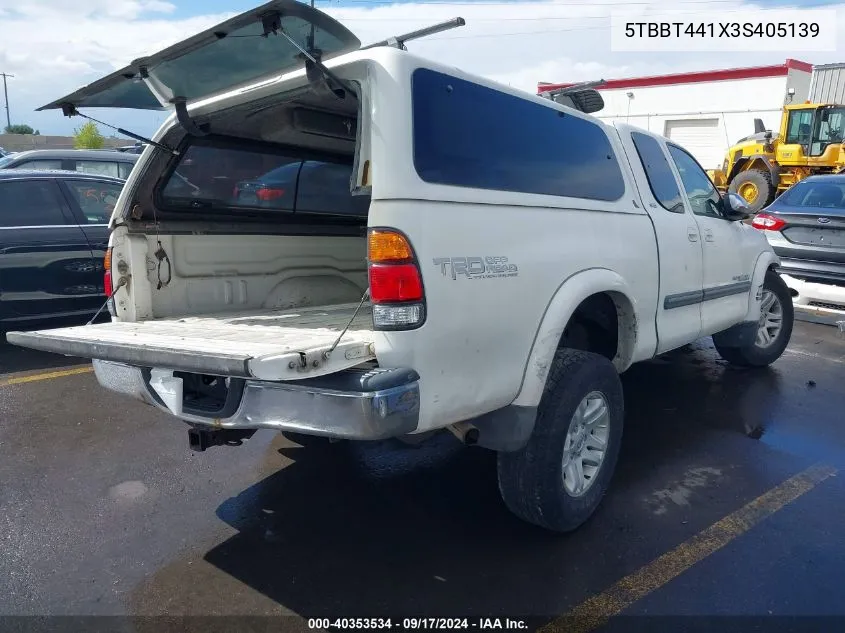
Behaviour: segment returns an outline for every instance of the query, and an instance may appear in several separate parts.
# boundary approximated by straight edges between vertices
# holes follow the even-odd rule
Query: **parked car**
[[[0,327],[7,330],[11,323],[71,316],[90,316],[101,307],[105,299],[103,281],[103,260],[108,240],[108,220],[125,181],[77,172],[13,169],[0,171]]]
[[[0,159],[0,169],[57,170],[65,170],[96,174],[116,178],[126,179],[136,163],[138,158],[137,154],[100,150],[47,149],[23,151]]]
[[[761,230],[780,259],[779,270],[783,273],[800,280],[845,285],[845,175],[815,175],[807,178],[793,185],[752,220],[752,226]]]
[[[296,160],[285,164],[255,179],[237,182],[234,191],[234,204],[293,210],[295,201],[297,212],[366,215],[369,204],[367,197],[348,195],[353,170],[350,164],[311,160],[307,161]]]
[[[621,123],[611,125],[585,113],[602,97],[596,92],[572,93],[572,108],[382,44],[362,49],[356,37],[331,17],[307,4],[283,0],[263,5],[142,60],[151,75],[165,63],[168,83],[188,107],[164,123],[154,138],[165,147],[150,150],[132,173],[115,214],[103,283],[111,296],[112,322],[89,326],[6,334],[13,344],[94,359],[95,374],[103,387],[140,400],[187,422],[191,448],[239,444],[260,428],[363,441],[449,430],[464,441],[498,452],[498,486],[506,506],[520,518],[552,530],[570,531],[593,515],[610,483],[623,437],[624,401],[619,374],[635,364],[712,334],[719,355],[735,364],[761,368],[778,360],[791,338],[793,315],[789,291],[775,270],[779,260],[761,233],[743,222],[751,210],[737,194],[722,196],[693,157],[680,146],[656,134]],[[267,186],[272,169],[301,161],[326,162],[345,188],[327,201],[298,181],[295,190],[267,196],[286,203],[280,210],[234,195],[234,184],[257,181]],[[45,106],[159,107],[160,102],[132,65]],[[305,69],[300,44],[254,34],[282,32],[298,38],[313,24],[322,63]]]
[[[116,151],[121,152],[132,154],[141,154],[146,147],[146,143],[137,142],[132,145],[121,146],[114,148]]]

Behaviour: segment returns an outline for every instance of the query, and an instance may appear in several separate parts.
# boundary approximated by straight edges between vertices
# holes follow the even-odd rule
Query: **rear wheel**
[[[729,185],[729,192],[738,194],[747,202],[752,212],[757,213],[774,200],[776,189],[772,182],[770,173],[763,170],[751,169],[736,175]]]
[[[523,520],[556,532],[568,532],[578,527],[594,513],[607,489],[615,468],[622,436],[624,409],[621,382],[614,366],[605,357],[589,352],[563,349],[556,354],[539,408],[533,432],[526,446],[515,452],[501,452],[498,456],[498,475],[500,492],[507,507]]]
[[[771,270],[766,273],[761,301],[761,312],[758,319],[756,336],[754,341],[742,347],[727,347],[716,344],[716,348],[721,357],[733,364],[752,367],[766,366],[776,361],[787,347],[793,330],[794,314],[792,298],[788,288],[778,274]]]

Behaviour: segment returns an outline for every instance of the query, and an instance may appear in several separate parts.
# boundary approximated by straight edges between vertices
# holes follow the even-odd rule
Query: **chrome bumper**
[[[182,412],[178,417],[189,423],[214,429],[268,429],[345,439],[376,440],[403,435],[416,430],[419,416],[419,376],[411,370],[397,370],[349,371],[322,378],[290,382],[245,381],[235,412],[223,418]],[[138,367],[94,359],[93,363],[95,374],[101,386],[112,391],[138,399],[173,414],[150,387],[143,370]]]

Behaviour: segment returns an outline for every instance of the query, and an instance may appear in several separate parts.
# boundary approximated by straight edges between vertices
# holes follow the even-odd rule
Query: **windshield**
[[[828,208],[845,209],[845,182],[837,183],[818,181],[804,181],[797,184],[781,196],[780,201],[784,205],[813,208]]]
[[[13,156],[6,156],[2,158],[0,158],[0,168],[2,168],[6,165],[12,162],[13,158]]]
[[[163,207],[174,209],[205,209],[246,211],[250,210],[306,213],[366,217],[369,206],[369,196],[351,195],[352,164],[338,160],[307,160],[288,153],[280,153],[272,149],[256,149],[194,145],[186,151],[174,170],[160,188],[160,200]]]

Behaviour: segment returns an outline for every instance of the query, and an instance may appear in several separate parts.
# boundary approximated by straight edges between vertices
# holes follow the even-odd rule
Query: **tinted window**
[[[119,177],[118,162],[106,161],[84,160],[76,161],[75,170],[81,172],[113,177]]]
[[[812,124],[813,110],[800,110],[790,112],[785,142],[788,144],[806,144],[810,143],[812,132]]]
[[[15,166],[16,169],[45,170],[57,170],[62,169],[62,161],[58,159],[50,160],[52,159],[42,159],[38,160],[32,160],[21,163]]]
[[[720,203],[721,196],[713,185],[706,173],[690,155],[676,146],[669,144],[668,148],[678,170],[693,212],[697,215],[721,217],[718,211]]]
[[[367,216],[370,196],[352,196],[350,189],[352,174],[352,163],[303,160],[294,156],[265,151],[204,146],[191,146],[162,190],[163,203],[173,207],[188,207],[195,201],[205,201],[217,208],[263,209],[288,212]]]
[[[804,181],[798,183],[782,195],[778,201],[778,205],[799,206],[805,207],[835,209],[845,209],[845,183],[837,182]]]
[[[134,166],[134,163],[129,163],[119,162],[118,165],[118,177],[124,179],[128,178]]]
[[[366,217],[370,200],[369,196],[352,196],[350,192],[350,183],[352,176],[352,165],[310,161],[303,164],[300,174],[297,192],[296,209],[297,213],[307,212],[312,213],[351,215]]]
[[[65,180],[72,195],[79,206],[88,224],[105,224],[109,222],[113,210],[123,186],[114,183],[100,182],[89,180]]]
[[[666,209],[672,212],[679,213],[685,213],[680,192],[674,175],[659,143],[653,138],[644,134],[633,132],[631,136],[637,152],[645,171],[650,188],[656,200]]]
[[[194,201],[202,200],[223,207],[254,207],[289,211],[293,210],[297,174],[301,161],[292,156],[265,151],[194,145],[184,153],[175,170],[162,189],[162,198],[166,205],[176,207],[190,206]]]
[[[8,227],[25,226],[64,225],[68,222],[62,212],[60,199],[56,184],[50,180],[0,181],[0,226]]]
[[[10,156],[5,156],[1,158],[0,159],[0,168],[1,168],[10,163],[14,158],[13,156],[9,155]]]
[[[425,182],[484,189],[575,197],[610,201],[619,199],[625,188],[620,168],[605,132],[594,123],[540,104],[430,70],[418,69],[413,74],[413,121],[414,163],[418,174]]]

